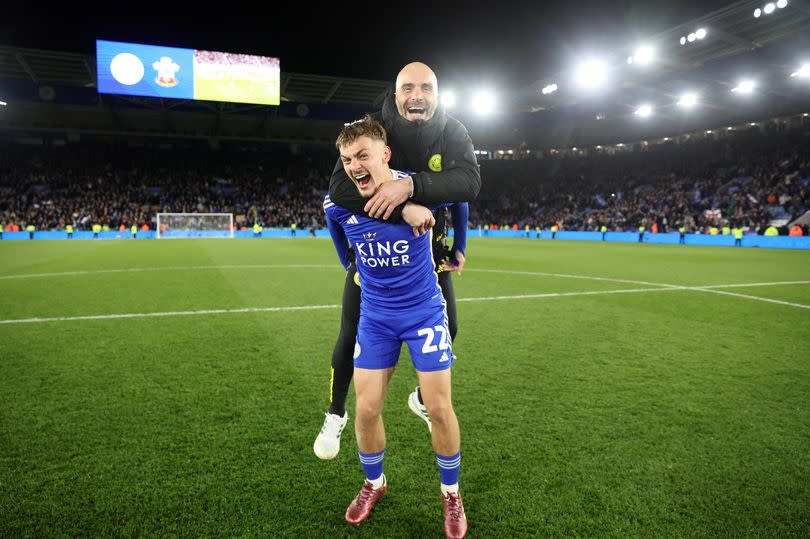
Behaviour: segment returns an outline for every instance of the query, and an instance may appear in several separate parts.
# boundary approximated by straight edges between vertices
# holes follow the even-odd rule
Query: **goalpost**
[[[208,238],[212,237],[233,238],[233,214],[227,213],[157,213],[157,238]]]

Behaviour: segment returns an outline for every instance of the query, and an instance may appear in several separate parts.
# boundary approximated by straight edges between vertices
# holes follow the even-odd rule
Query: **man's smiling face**
[[[390,150],[382,140],[373,139],[367,136],[361,136],[349,144],[340,148],[340,156],[345,172],[357,187],[362,197],[367,198],[371,197],[380,183],[386,179],[380,178],[374,179],[368,168],[387,163],[390,158]]]
[[[438,94],[438,86],[435,74],[427,65],[418,62],[414,62],[404,67],[397,76],[395,98],[396,103],[399,114],[408,121],[421,120],[425,121],[431,119],[436,111]]]

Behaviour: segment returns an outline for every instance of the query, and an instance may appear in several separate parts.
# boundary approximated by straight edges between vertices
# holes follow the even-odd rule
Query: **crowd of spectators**
[[[266,227],[289,227],[294,223],[301,228],[318,228],[323,226],[322,202],[335,156],[323,149],[296,154],[284,149],[243,152],[201,149],[149,148],[111,147],[92,145],[55,148],[18,148],[2,152],[0,159],[0,224],[18,223],[23,228],[31,223],[39,230],[63,229],[68,223],[79,229],[89,229],[94,223],[114,229],[133,226],[154,228],[158,212],[189,213],[232,213],[237,226],[252,226],[255,221]]]
[[[555,225],[565,230],[600,230],[603,226],[612,231],[637,231],[641,225],[647,230],[673,231],[683,227],[691,232],[707,230],[711,227],[738,227],[751,232],[762,232],[772,223],[783,226],[810,210],[810,137],[797,133],[771,133],[753,131],[732,136],[650,145],[639,144],[636,148],[611,155],[597,152],[590,155],[546,155],[542,160],[486,161],[482,163],[483,192],[471,210],[471,225],[501,228],[550,228]]]
[[[683,227],[692,232],[727,226],[760,233],[771,224],[785,225],[810,210],[810,137],[799,131],[770,132],[754,129],[729,136],[637,146],[620,152],[587,151],[546,153],[542,159],[482,161],[482,195],[471,205],[470,227],[551,228],[570,230],[645,230],[674,231]],[[322,202],[336,157],[333,147],[292,148],[288,146],[218,149],[167,144],[136,148],[123,143],[81,143],[62,146],[26,146],[10,144],[0,145],[0,225],[34,226],[38,230],[62,229],[69,225],[85,230],[96,224],[113,228],[136,226],[154,228],[158,212],[189,213],[232,213],[237,226],[289,227],[294,223],[301,229],[324,228]]]

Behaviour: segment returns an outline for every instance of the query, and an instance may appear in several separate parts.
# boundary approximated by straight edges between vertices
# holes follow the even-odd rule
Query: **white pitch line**
[[[207,266],[176,266],[141,268],[131,268],[96,270],[81,270],[66,272],[38,273],[34,274],[21,274],[0,276],[0,280],[72,276],[85,275],[126,273],[172,271],[210,270],[233,269],[331,269],[335,270],[343,268],[337,265],[306,265],[302,264],[298,265],[229,265]]]
[[[290,306],[280,307],[249,308],[233,309],[219,309],[188,311],[157,312],[149,313],[125,313],[117,314],[43,318],[18,319],[0,320],[0,325],[5,324],[23,324],[65,321],[96,320],[161,317],[184,316],[219,314],[254,313],[269,312],[294,311],[317,310],[339,308],[340,305],[329,305]]]
[[[781,281],[779,282],[768,282],[746,283],[729,284],[711,285],[701,285],[696,288],[704,289],[728,288],[741,287],[748,287],[771,286],[791,285],[810,284],[810,281]]]
[[[730,292],[711,289],[705,288],[695,288],[695,290],[717,294],[725,295],[759,301],[806,309],[810,309],[810,305],[794,303],[773,299]]]
[[[96,270],[83,270],[63,272],[28,274],[21,274],[0,276],[0,280],[88,275],[166,271],[218,270],[223,269],[233,270],[248,269],[328,269],[344,271],[340,265],[226,265],[204,266],[176,266],[141,268],[131,268]],[[593,276],[569,274],[489,269],[482,269],[474,268],[465,271],[474,272],[504,274],[539,276],[597,281],[612,282],[669,288],[680,286],[671,284]]]
[[[802,284],[810,284],[810,281],[792,281],[724,284],[715,285],[695,286],[677,285],[673,284],[599,277],[539,272],[481,269],[471,269],[467,271],[543,276],[576,279],[581,279],[646,285],[662,287],[658,290],[687,290],[735,296],[742,298],[795,307],[810,309],[810,305],[787,302],[773,299],[721,291],[713,289],[718,288],[751,287],[793,285]],[[562,296],[570,294],[561,293],[552,295],[527,295],[513,298],[515,299],[526,298]],[[610,293],[620,293],[623,291],[616,291]]]
[[[314,310],[337,308],[341,305],[314,305],[310,306],[296,306],[234,309],[218,309],[206,310],[144,313],[130,313],[65,317],[17,319],[0,320],[0,325],[21,324],[27,324],[64,321],[97,320],[133,318],[140,318],[221,314],[252,313],[293,311]],[[490,301],[570,296],[600,295],[636,292],[657,292],[671,290],[678,290],[675,288],[651,288],[647,289],[592,291],[527,295],[481,297],[475,298],[459,298],[457,302],[482,301]]]
[[[502,296],[472,297],[468,298],[460,298],[455,301],[459,302],[490,301],[504,300],[525,299],[533,299],[559,297],[575,296],[599,295],[629,293],[660,292],[668,291],[683,290],[687,288],[675,287],[669,288],[626,289],[578,292],[552,293],[533,294]]]
[[[476,269],[465,270],[465,271],[478,272],[510,274],[536,276],[543,276],[563,278],[613,282],[654,286],[677,289],[691,289],[698,290],[721,288],[772,286],[810,284],[810,280],[796,281],[760,282],[750,283],[740,283],[709,285],[695,285],[695,286],[622,279],[581,275],[523,271],[484,269]]]
[[[787,302],[773,299],[721,291],[713,289],[722,288],[771,286],[810,284],[810,281],[794,281],[724,284],[697,286],[691,286],[583,275],[475,268],[466,271],[486,273],[526,275],[646,285],[660,288],[630,289],[517,295],[507,296],[494,296],[475,298],[458,298],[460,302],[550,298],[555,297],[634,293],[670,290],[687,290],[726,295],[800,308],[810,309],[810,305]],[[341,270],[340,266],[330,265],[285,264],[287,265],[228,265],[206,266],[175,266],[144,268],[130,268],[99,270],[84,270],[68,272],[12,275],[0,276],[0,280],[19,279],[44,277],[143,272],[168,271],[259,269],[322,269]],[[333,304],[324,306],[301,306],[189,311],[148,313],[129,313],[105,315],[0,320],[0,325],[60,321],[131,318],[258,312],[268,312],[325,309],[339,307]]]
[[[633,280],[611,278],[571,274],[565,274],[541,272],[522,271],[472,268],[464,271],[474,272],[491,273],[522,275],[555,277],[560,278],[589,280],[635,284],[654,286],[669,288],[678,288],[680,285]]]
[[[117,314],[43,318],[16,319],[0,320],[0,325],[44,323],[49,322],[138,318],[205,315],[214,314],[233,314],[316,310],[340,308],[340,304],[326,305],[265,307],[234,309],[215,309],[191,311],[181,311],[142,313],[125,313]],[[674,286],[666,288],[652,288],[607,290],[553,293],[458,298],[456,302],[494,301],[581,296],[606,295],[630,293],[664,292],[680,290],[709,292],[719,294],[735,296],[802,308],[810,308],[810,305],[798,304],[769,299],[695,287],[684,287]]]
[[[65,272],[8,275],[0,276],[0,280],[88,275],[169,271],[218,270],[259,269],[322,269],[342,271],[341,266],[334,264],[258,264],[254,265],[225,265],[203,266],[177,266],[96,270],[81,270]],[[684,285],[583,275],[510,270],[470,268],[464,271],[471,272],[537,276],[573,279],[612,282],[678,289],[689,288],[699,289],[787,285],[800,284],[810,284],[810,281],[794,281],[708,285],[691,287]]]

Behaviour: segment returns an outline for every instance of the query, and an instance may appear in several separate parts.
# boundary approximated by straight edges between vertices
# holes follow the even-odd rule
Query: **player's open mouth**
[[[407,110],[408,114],[412,116],[424,116],[426,112],[426,109],[422,107],[409,107]]]
[[[367,188],[370,184],[372,178],[370,174],[366,173],[359,176],[355,176],[355,180],[360,188],[363,189]]]

